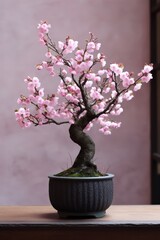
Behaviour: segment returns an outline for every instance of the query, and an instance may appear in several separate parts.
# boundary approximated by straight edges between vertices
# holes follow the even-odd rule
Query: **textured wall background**
[[[143,64],[149,62],[149,0],[62,0],[6,0],[0,2],[0,31],[1,35],[0,40],[0,81],[1,85],[0,101],[1,105],[0,110],[0,204],[3,205],[37,205],[49,204],[48,195],[48,175],[62,170],[69,166],[78,152],[77,146],[70,141],[68,134],[68,126],[60,127],[55,126],[37,127],[33,127],[27,130],[21,130],[15,121],[14,110],[17,106],[16,102],[17,98],[21,93],[25,93],[25,87],[23,80],[27,75],[34,76],[37,72],[34,66],[42,60],[45,50],[38,44],[37,25],[41,19],[46,20],[52,24],[53,36],[55,40],[63,40],[68,34],[81,42],[88,37],[88,32],[92,31],[102,43],[102,49],[108,60],[108,64],[111,62],[123,62],[127,69],[131,71],[137,72],[142,68]],[[149,85],[146,85],[141,92],[137,92],[135,99],[133,101],[126,104],[124,112],[121,117],[122,122],[122,126],[119,130],[114,130],[111,136],[104,136],[94,129],[89,133],[94,137],[96,145],[96,154],[95,159],[100,169],[104,171],[108,171],[115,174],[114,185],[115,183],[114,203],[119,204],[146,204],[150,202],[150,138]]]

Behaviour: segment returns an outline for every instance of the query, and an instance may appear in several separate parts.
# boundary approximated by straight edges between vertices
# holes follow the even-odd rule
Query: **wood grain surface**
[[[105,217],[97,219],[93,218],[87,219],[60,219],[56,211],[50,206],[0,206],[0,240],[31,240],[29,239],[47,240],[51,238],[58,240],[96,240],[100,239],[105,240],[109,238],[112,240],[120,239],[125,240],[160,240],[160,205],[112,205],[107,211]]]

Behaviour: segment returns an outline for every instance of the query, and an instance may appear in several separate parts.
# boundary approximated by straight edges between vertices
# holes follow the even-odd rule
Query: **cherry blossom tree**
[[[64,42],[59,41],[56,45],[49,36],[49,30],[52,26],[46,22],[41,21],[38,27],[40,43],[48,49],[45,55],[46,60],[36,66],[38,70],[47,70],[49,75],[59,82],[57,92],[50,95],[45,93],[45,89],[41,85],[40,80],[36,77],[28,77],[24,80],[26,84],[29,93],[28,96],[21,95],[18,99],[18,103],[22,106],[15,111],[16,119],[20,126],[26,128],[32,125],[37,126],[47,125],[52,123],[57,125],[66,124],[70,124],[69,131],[71,140],[80,146],[80,151],[74,162],[72,167],[67,171],[62,174],[72,174],[90,169],[94,169],[95,173],[99,173],[96,166],[93,162],[93,158],[95,153],[95,146],[94,142],[86,132],[90,130],[95,124],[99,124],[99,131],[106,135],[110,135],[113,128],[119,128],[122,123],[115,120],[123,111],[122,105],[124,101],[130,101],[134,96],[134,92],[140,90],[143,84],[149,82],[152,78],[151,72],[153,68],[152,64],[148,65],[146,64],[142,70],[138,73],[136,77],[131,73],[125,70],[122,64],[113,63],[106,67],[106,58],[100,51],[101,43],[99,43],[92,33],[89,33],[89,39],[85,41],[84,48],[79,47],[79,43],[68,36]]]

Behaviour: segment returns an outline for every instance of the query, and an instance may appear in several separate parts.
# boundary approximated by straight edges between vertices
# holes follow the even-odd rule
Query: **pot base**
[[[60,218],[100,218],[104,217],[106,213],[105,211],[91,212],[85,213],[87,212],[83,213],[67,212],[58,211],[58,214]]]

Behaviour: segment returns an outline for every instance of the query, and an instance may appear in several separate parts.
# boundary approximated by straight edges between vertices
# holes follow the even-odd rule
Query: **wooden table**
[[[108,239],[112,240],[116,239],[125,240],[149,240],[147,239],[156,240],[160,240],[160,205],[112,205],[107,211],[105,217],[97,219],[59,219],[59,218],[55,210],[50,206],[0,206],[0,240],[6,240],[10,239],[21,240],[50,240],[48,239],[57,240],[93,240]]]

